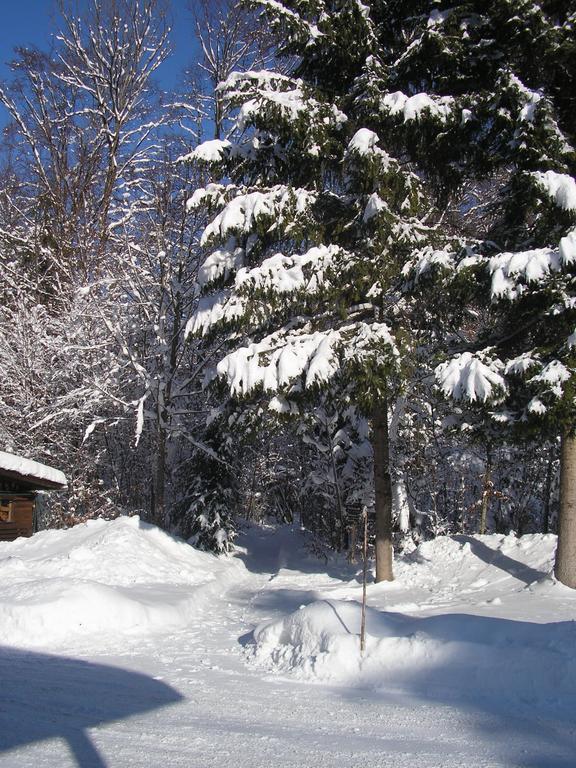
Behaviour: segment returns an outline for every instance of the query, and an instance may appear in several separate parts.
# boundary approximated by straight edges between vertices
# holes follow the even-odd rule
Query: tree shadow
[[[548,577],[549,573],[535,569],[512,558],[506,555],[499,550],[495,550],[485,544],[473,536],[459,535],[453,535],[453,539],[463,544],[468,543],[473,554],[487,564],[495,566],[527,585],[534,583]]]
[[[360,565],[348,563],[343,555],[337,555],[326,559],[306,549],[306,545],[311,543],[304,532],[294,525],[260,527],[253,523],[245,532],[238,537],[238,544],[246,550],[238,549],[235,556],[241,560],[250,572],[262,575],[269,574],[272,580],[283,569],[293,570],[306,574],[317,574],[322,577],[326,576],[346,582],[354,580],[360,581]],[[295,537],[300,538],[300,547],[294,545]]]
[[[47,739],[59,738],[65,740],[79,768],[106,768],[106,763],[90,739],[87,730],[179,702],[184,697],[164,683],[136,672],[70,658],[0,647],[0,677],[2,684],[0,695],[0,753]]]

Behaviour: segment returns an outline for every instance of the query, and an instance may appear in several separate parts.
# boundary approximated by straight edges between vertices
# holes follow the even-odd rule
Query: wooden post
[[[368,535],[368,516],[367,507],[364,505],[362,514],[363,526],[363,583],[362,602],[361,617],[360,640],[360,646],[361,654],[363,654],[365,650],[366,622],[367,587]]]

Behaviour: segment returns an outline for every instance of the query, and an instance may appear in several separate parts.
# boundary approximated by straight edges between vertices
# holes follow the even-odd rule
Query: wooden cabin
[[[29,537],[36,531],[36,505],[39,491],[62,490],[67,487],[66,477],[62,472],[44,464],[9,453],[0,451],[0,541],[11,541],[21,536]]]

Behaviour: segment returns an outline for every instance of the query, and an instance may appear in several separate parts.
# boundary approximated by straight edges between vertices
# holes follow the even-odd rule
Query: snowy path
[[[326,593],[337,595],[343,583],[310,568],[293,568],[286,538],[265,531],[250,538],[245,570],[239,571],[237,582],[224,593],[199,606],[198,618],[191,627],[167,636],[122,638],[115,647],[107,640],[98,649],[92,639],[76,640],[55,655],[6,648],[0,655],[2,686],[0,693],[0,766],[8,768],[94,768],[155,767],[218,768],[408,768],[573,768],[576,764],[576,717],[573,711],[538,716],[530,701],[497,702],[492,698],[453,698],[450,690],[376,691],[303,683],[270,674],[249,661],[243,644],[256,623],[288,613]],[[427,597],[436,606],[448,603],[455,587],[449,581]],[[481,564],[477,574],[469,574],[470,584],[493,585],[496,581]]]

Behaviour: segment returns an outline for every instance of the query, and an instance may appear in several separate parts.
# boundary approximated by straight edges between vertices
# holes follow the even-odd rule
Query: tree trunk
[[[546,534],[550,533],[551,499],[553,474],[554,458],[554,443],[550,449],[547,464],[544,503],[544,509],[543,532]]]
[[[387,403],[385,398],[375,404],[372,419],[372,441],[374,464],[374,475],[376,538],[375,546],[376,560],[376,582],[393,581],[392,518],[392,493],[389,466],[389,445]]]
[[[486,451],[486,460],[483,484],[483,489],[481,503],[480,528],[479,531],[480,535],[486,534],[488,510],[492,487],[491,476],[492,463],[491,448],[488,444]]]
[[[562,436],[560,466],[560,504],[558,524],[558,542],[554,572],[557,579],[567,586],[576,589],[576,438],[572,433],[567,433]]]
[[[158,431],[158,441],[156,457],[156,472],[154,516],[153,522],[160,527],[166,527],[165,491],[166,467],[166,432],[161,426]]]

